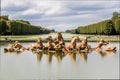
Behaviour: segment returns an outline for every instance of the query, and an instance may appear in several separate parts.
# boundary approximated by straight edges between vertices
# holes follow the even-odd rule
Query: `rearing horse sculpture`
[[[86,37],[84,38],[83,38],[81,43],[77,45],[76,49],[77,47],[77,50],[86,50],[87,51],[92,50],[90,46],[90,45],[87,44],[87,37]]]
[[[97,47],[93,48],[93,50],[95,50],[99,52],[102,51],[102,46],[105,45],[110,44],[108,42],[102,39],[98,42],[98,43]]]
[[[57,42],[63,44],[61,45],[65,45],[65,42],[63,38],[61,33],[59,31],[57,34],[57,37],[56,37],[54,42],[57,43]]]
[[[11,52],[16,51],[16,49],[19,51],[23,51],[27,49],[22,45],[22,44],[17,41],[15,41],[15,43],[11,45],[6,48],[4,48],[5,51],[8,52],[6,51]]]
[[[52,44],[53,40],[52,41],[52,36],[49,36],[45,39],[48,41],[45,46],[44,49],[45,50],[54,50],[54,45]]]
[[[73,38],[72,36],[72,39],[70,43],[70,45],[69,43],[66,47],[66,49],[69,53],[70,50],[76,49],[76,41],[79,41],[79,37],[78,36],[74,36]]]
[[[61,33],[59,32],[58,31],[57,36],[54,41],[55,45],[55,47],[54,45],[55,50],[61,50],[65,48],[65,42],[63,38]]]
[[[44,46],[42,42],[42,39],[39,37],[38,36],[37,43],[35,44],[31,44],[28,48],[28,50],[35,51],[33,50],[42,49],[43,51]]]

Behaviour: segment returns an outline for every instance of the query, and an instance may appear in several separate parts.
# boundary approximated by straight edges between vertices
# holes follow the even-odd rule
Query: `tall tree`
[[[1,32],[0,30],[1,33],[0,34],[6,34],[7,30],[8,26],[7,28],[7,24],[3,19],[1,22],[0,28],[1,26]]]
[[[108,21],[108,22],[105,27],[104,33],[107,35],[112,35],[116,34],[115,28],[114,27],[114,23],[113,25],[112,21]]]
[[[112,20],[116,20],[114,19],[118,18],[119,14],[118,12],[113,12]]]

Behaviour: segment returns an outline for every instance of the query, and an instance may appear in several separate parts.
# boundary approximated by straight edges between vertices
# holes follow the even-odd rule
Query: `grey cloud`
[[[29,19],[27,20],[31,19],[33,20],[36,19],[40,19],[41,18],[41,14],[31,14],[29,15],[23,15],[15,16],[15,18],[22,19]]]
[[[2,11],[9,11],[11,12],[22,11],[26,10],[30,7],[28,6],[20,6],[10,5],[4,8],[2,8]]]
[[[30,4],[26,2],[27,4],[22,6],[21,4],[21,6],[15,5],[10,5],[12,4],[5,6],[7,7],[2,8],[2,14],[9,14],[12,19],[22,19],[30,21],[31,23],[36,25],[40,25],[44,27],[55,28],[55,29],[58,30],[63,30],[59,28],[58,28],[56,29],[57,28],[55,27],[59,27],[59,24],[63,24],[64,25],[68,24],[71,26],[67,26],[66,29],[70,28],[74,27],[73,28],[80,26],[85,25],[99,21],[104,20],[102,19],[110,18],[112,16],[112,12],[118,8],[119,8],[118,3],[119,2],[114,2],[114,5],[112,2],[106,1],[104,2],[100,1],[100,3],[96,1],[95,3],[89,2],[91,3],[86,3],[83,1],[57,1],[61,3],[62,4],[58,5],[59,7],[60,5],[60,11],[58,8],[58,12],[56,12],[53,14],[44,14],[48,11],[49,13],[49,8],[48,6],[46,10],[46,8],[47,4],[46,6],[44,5],[45,6],[39,5],[42,7],[39,7],[35,6],[40,3],[35,3],[35,4],[30,3]],[[37,10],[39,11],[35,13],[34,12],[31,14],[27,13],[29,14],[22,14],[26,11],[30,9],[38,11]],[[51,8],[54,10],[54,7]],[[57,5],[55,6],[56,7]]]

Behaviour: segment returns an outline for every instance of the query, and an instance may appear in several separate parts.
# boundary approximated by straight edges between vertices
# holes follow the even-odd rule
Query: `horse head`
[[[38,37],[37,42],[38,43],[42,43],[42,41],[41,37]]]
[[[48,36],[46,39],[48,42],[52,42],[53,41],[52,36]]]
[[[79,37],[77,36],[73,36],[71,40],[70,45],[73,46],[74,49],[76,46],[76,41],[79,41]]]
[[[71,42],[73,43],[80,40],[79,37],[80,36],[73,36]]]

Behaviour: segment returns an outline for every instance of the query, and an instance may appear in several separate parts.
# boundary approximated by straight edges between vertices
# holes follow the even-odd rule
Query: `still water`
[[[3,49],[8,46],[8,43],[7,43],[0,45],[1,52],[0,55],[0,80],[47,80],[66,79],[119,79],[119,43],[118,42],[114,43],[110,43],[110,45],[118,47],[116,52],[105,52],[103,49],[103,53],[99,53],[95,51],[93,51],[90,53],[76,53],[65,55],[62,53],[33,53],[29,51],[25,51],[21,53],[4,53],[4,51]],[[97,43],[98,42],[89,42],[89,44],[93,47],[95,47]],[[30,43],[21,43],[27,48]],[[104,50],[104,47],[103,48]]]
[[[51,38],[55,38],[57,34],[55,33],[49,33],[51,34],[45,34],[35,35],[29,36],[35,38],[41,37],[42,38],[47,38],[48,36],[49,35],[53,37]],[[64,39],[65,38],[70,38],[76,35],[76,34],[65,33],[61,33]],[[81,36],[80,35],[80,37],[81,37]]]

